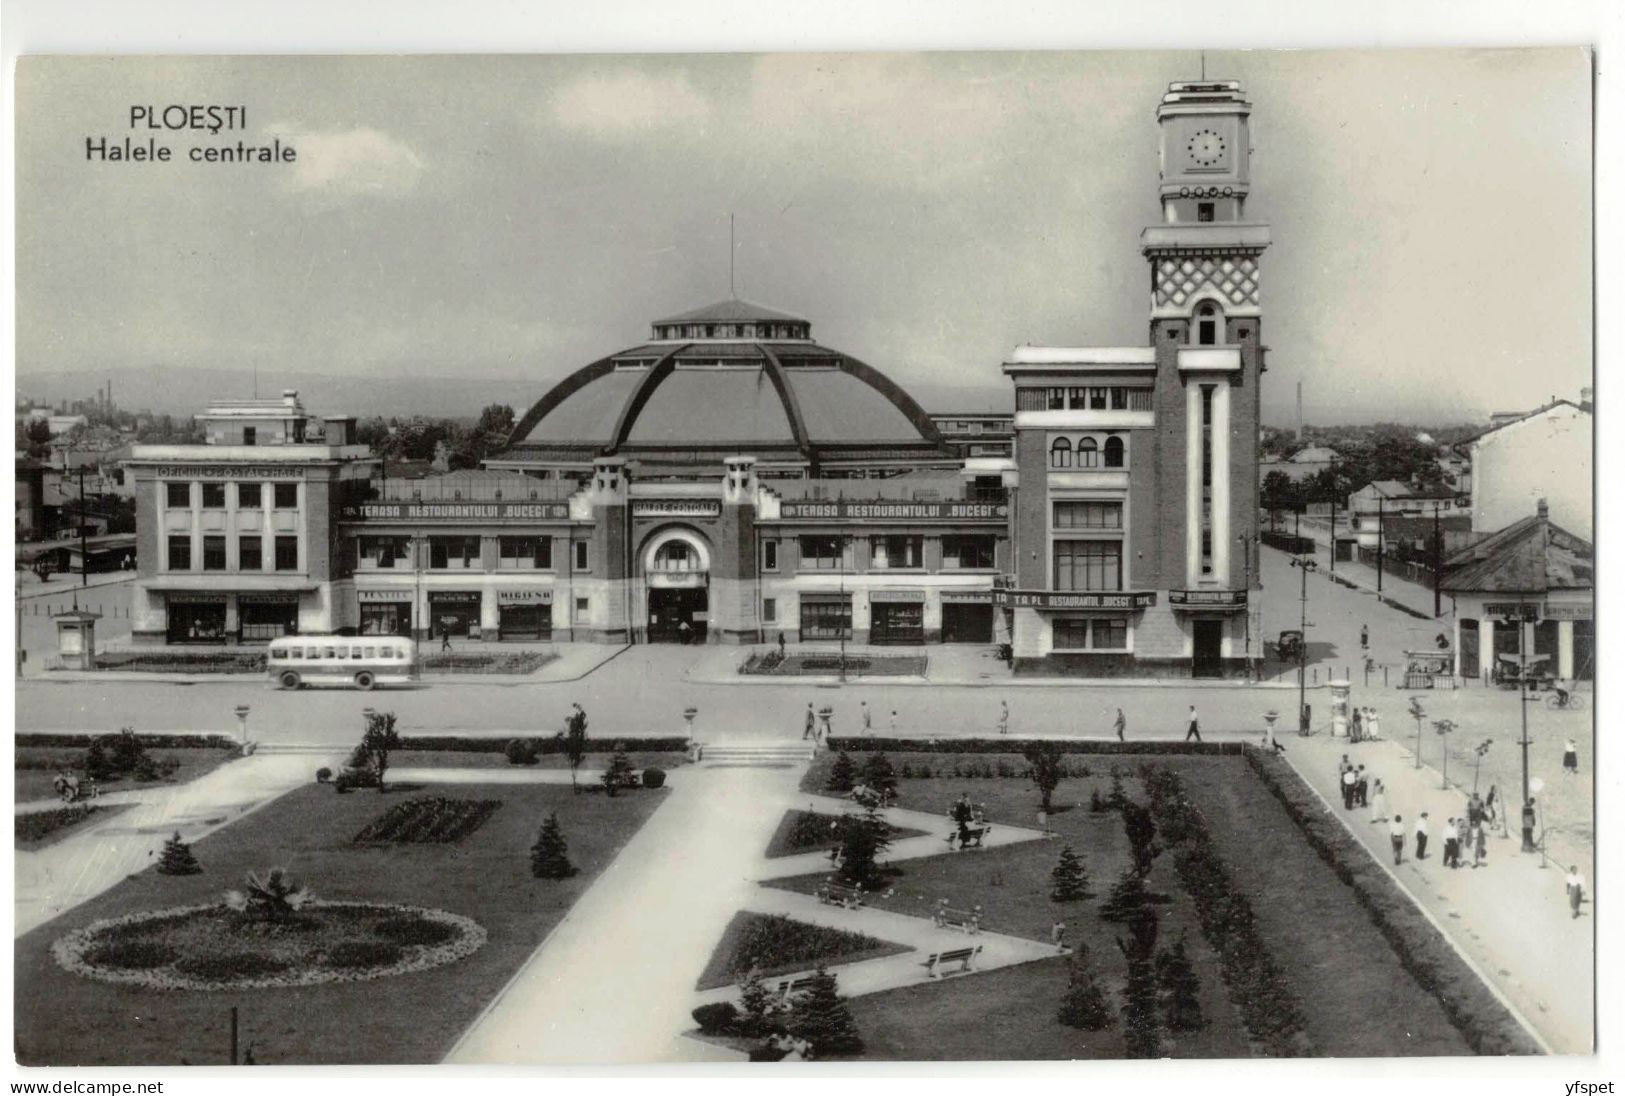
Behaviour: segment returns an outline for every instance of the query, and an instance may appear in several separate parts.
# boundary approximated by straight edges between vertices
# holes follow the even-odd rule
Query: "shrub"
[[[470,800],[434,796],[414,798],[394,805],[370,822],[353,840],[360,844],[379,842],[408,843],[455,843],[478,829],[501,804],[501,800]]]
[[[577,869],[568,859],[566,842],[555,813],[549,815],[541,828],[537,841],[531,850],[532,874],[538,878],[559,879],[567,878],[575,874]]]
[[[241,952],[195,956],[182,959],[175,964],[177,970],[201,979],[211,981],[232,981],[257,977],[282,972],[291,966],[290,962],[268,955],[251,952]]]
[[[621,788],[637,786],[637,776],[631,765],[630,758],[618,744],[616,750],[604,772],[601,779],[607,794],[613,798]]]
[[[722,1035],[732,1033],[736,1026],[739,1015],[738,1009],[730,1002],[723,1001],[704,1004],[692,1010],[691,1014],[702,1033],[710,1035]]]
[[[1054,902],[1067,902],[1074,901],[1087,897],[1087,874],[1081,860],[1073,851],[1070,845],[1065,845],[1062,850],[1057,865],[1051,873],[1052,885],[1051,897]]]
[[[876,812],[870,811],[860,815],[844,814],[837,819],[836,838],[840,865],[839,874],[844,882],[865,889],[872,889],[882,881],[878,862],[891,844],[891,826]]]
[[[1031,778],[1040,794],[1041,808],[1047,812],[1050,808],[1053,794],[1062,777],[1061,749],[1053,742],[1044,742],[1025,750],[1024,756],[1031,768]]]
[[[1119,940],[1119,947],[1123,950],[1128,961],[1128,971],[1121,1010],[1126,1055],[1131,1058],[1154,1058],[1158,1056],[1160,1045],[1156,988],[1152,964],[1148,958],[1135,954]]]
[[[415,916],[404,916],[382,920],[373,926],[374,933],[396,944],[406,946],[436,946],[447,943],[459,937],[460,933],[455,927],[443,922]]]
[[[176,959],[177,953],[174,948],[157,941],[136,939],[112,939],[97,945],[86,951],[84,959],[92,965],[127,970],[149,970],[167,966]]]
[[[316,771],[315,778],[318,783],[327,783],[332,777],[332,770],[328,767],[321,767]]]
[[[1199,1000],[1199,981],[1186,952],[1185,936],[1182,931],[1171,949],[1165,949],[1156,956],[1155,970],[1166,1027],[1173,1031],[1189,1031],[1199,1029],[1204,1023]]]
[[[329,948],[324,958],[325,964],[331,967],[346,968],[366,968],[390,965],[402,960],[404,953],[400,943],[386,941],[352,940],[340,942]]]
[[[886,751],[906,753],[985,754],[1019,754],[1032,747],[1047,743],[1055,745],[1064,753],[1073,755],[1136,756],[1152,755],[1189,756],[1240,756],[1246,748],[1242,742],[1191,742],[1160,740],[1147,740],[1123,742],[1082,739],[1049,740],[1001,736],[982,738],[913,739],[880,735],[857,735],[839,734],[829,736],[825,743],[833,750]]]
[[[1064,1025],[1084,1030],[1096,1031],[1111,1026],[1112,1014],[1104,993],[1096,982],[1088,966],[1087,949],[1081,946],[1068,966],[1068,985],[1057,1014],[1057,1020]]]
[[[537,764],[539,756],[539,750],[534,740],[522,739],[514,739],[507,742],[504,752],[509,763],[518,766],[528,766]]]
[[[468,752],[477,753],[505,753],[508,740],[452,735],[402,735],[398,751]],[[677,737],[628,738],[611,740],[584,738],[585,753],[594,754],[606,753],[618,748],[632,753],[684,753],[688,746],[687,738]],[[565,755],[566,751],[565,735],[561,732],[550,737],[530,740],[540,756]]]
[[[197,861],[188,844],[182,841],[178,830],[164,845],[156,869],[158,873],[175,876],[198,874],[203,870]]]
[[[1140,911],[1147,907],[1149,899],[1142,876],[1132,869],[1126,869],[1113,886],[1101,909],[1101,918],[1108,921],[1128,922]]]
[[[644,769],[641,776],[642,782],[645,788],[655,789],[663,787],[666,780],[666,771],[657,767],[649,767]]]
[[[866,760],[862,768],[862,783],[888,797],[896,795],[897,785],[897,778],[892,765],[884,753],[872,753]]]
[[[1102,814],[1107,812],[1109,808],[1106,802],[1101,796],[1097,788],[1091,791],[1090,804],[1090,812],[1097,814]]]
[[[57,831],[84,822],[101,808],[86,804],[76,804],[71,806],[43,811],[32,811],[15,815],[15,840],[24,843],[41,841]]]
[[[794,1002],[788,1026],[791,1033],[808,1041],[815,1056],[822,1057],[839,1054],[851,1054],[862,1050],[864,1045],[845,1001],[839,994],[836,976],[820,966],[813,977],[811,986]]]
[[[740,994],[740,1014],[735,1025],[740,1034],[751,1037],[767,1035],[773,1027],[774,1002],[759,970],[753,967],[739,982]]]
[[[826,790],[841,793],[846,793],[852,790],[856,776],[856,767],[850,755],[844,749],[837,752],[826,781]]]

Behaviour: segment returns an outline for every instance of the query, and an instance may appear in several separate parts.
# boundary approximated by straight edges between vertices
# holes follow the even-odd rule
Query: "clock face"
[[[1198,131],[1191,136],[1187,144],[1187,155],[1193,165],[1206,168],[1213,167],[1221,163],[1227,155],[1228,147],[1225,138],[1217,132],[1210,129],[1204,129]]]

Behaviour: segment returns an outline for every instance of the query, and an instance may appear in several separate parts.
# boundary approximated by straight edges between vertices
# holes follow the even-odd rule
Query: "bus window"
[[[344,657],[342,648],[336,649],[329,646],[326,650],[326,658],[330,660]]]
[[[359,659],[363,657],[363,648],[358,646],[350,648],[350,653],[352,658]]]
[[[371,646],[363,647],[363,657],[367,659],[375,659],[377,656],[377,649]]]
[[[294,660],[300,659],[302,654],[302,649],[298,647],[293,647],[277,653],[278,657]]]

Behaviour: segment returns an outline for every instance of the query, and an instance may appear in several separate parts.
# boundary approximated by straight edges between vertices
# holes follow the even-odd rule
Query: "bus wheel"
[[[363,671],[356,674],[354,680],[357,687],[362,690],[370,690],[374,687],[375,681],[374,675],[370,672]]]
[[[291,690],[299,688],[301,683],[299,675],[292,671],[284,671],[279,678],[279,684],[281,688]]]

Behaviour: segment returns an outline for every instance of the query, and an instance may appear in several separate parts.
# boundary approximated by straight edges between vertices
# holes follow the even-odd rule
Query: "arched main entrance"
[[[697,643],[706,641],[709,618],[708,585],[710,566],[709,550],[700,534],[684,529],[668,529],[651,538],[644,549],[643,567],[647,591],[646,635],[650,643]]]

